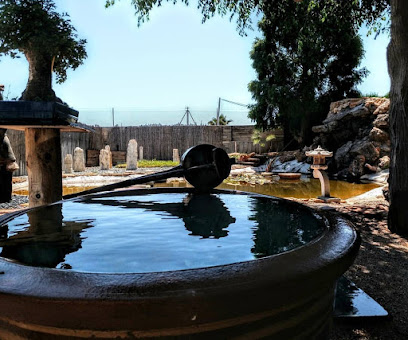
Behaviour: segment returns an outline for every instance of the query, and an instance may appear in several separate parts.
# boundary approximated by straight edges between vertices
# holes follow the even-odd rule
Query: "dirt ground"
[[[345,275],[360,288],[373,298],[388,311],[389,315],[388,319],[368,319],[364,320],[360,319],[345,321],[335,320],[330,340],[357,340],[376,339],[397,340],[408,339],[408,240],[390,232],[387,227],[388,202],[383,199],[377,199],[372,201],[364,200],[347,204],[329,204],[334,210],[351,221],[359,232],[362,240],[360,250],[355,262]],[[319,208],[317,204],[305,202],[310,206]]]

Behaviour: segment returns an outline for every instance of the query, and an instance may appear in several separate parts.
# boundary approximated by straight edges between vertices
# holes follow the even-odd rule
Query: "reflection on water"
[[[316,217],[311,214],[305,214],[303,207],[299,205],[287,205],[283,208],[281,204],[270,204],[270,200],[266,198],[260,198],[253,201],[254,206],[252,210],[254,214],[249,218],[257,223],[254,232],[254,246],[251,250],[257,258],[272,255],[293,249],[302,244],[305,244],[319,235],[323,231],[319,228],[316,228]],[[274,224],[270,223],[270,216],[273,216]]]
[[[63,186],[63,195],[68,195],[77,193],[83,191],[95,188],[97,186]],[[28,196],[28,188],[24,188],[22,189],[14,189],[13,192],[14,195],[19,195]]]
[[[256,193],[271,196],[287,198],[287,197],[300,198],[315,198],[321,195],[321,189],[319,179],[303,177],[299,180],[272,180],[272,183],[261,184],[254,185],[242,183],[239,185],[232,185],[224,183],[217,187],[219,189],[224,189],[244,191]],[[343,181],[331,180],[330,183],[330,190],[331,196],[346,199],[362,194],[379,186],[373,183],[363,184],[351,183]],[[163,187],[182,187],[186,184],[180,183],[159,183],[154,186]]]
[[[321,187],[318,179],[310,178],[303,178],[299,180],[279,180],[266,184],[253,186],[251,185],[242,185],[234,186],[223,184],[218,188],[226,189],[230,189],[232,188],[236,190],[247,191],[267,195],[279,197],[308,198],[315,198],[321,195]],[[344,181],[330,180],[330,190],[331,196],[346,199],[359,195],[378,187],[378,185],[373,183],[365,184],[350,183]]]
[[[1,255],[29,265],[61,268],[92,272],[146,272],[176,270],[211,266],[251,260],[260,257],[280,253],[300,246],[312,240],[322,233],[325,228],[322,222],[318,219],[306,208],[276,199],[246,195],[223,194],[199,195],[180,193],[162,193],[139,195],[135,192],[126,193],[122,191],[111,196],[87,197],[57,205],[36,208],[10,221],[7,226],[2,227],[0,245],[2,249]]]
[[[81,248],[81,241],[80,234],[83,230],[92,226],[92,220],[63,221],[62,210],[62,203],[44,207],[38,211],[34,210],[29,211],[24,215],[19,218],[19,223],[7,225],[0,227],[1,232],[0,245],[2,248],[0,256],[16,260],[28,265],[47,267],[55,268],[58,265],[64,266],[63,262],[66,254],[74,252]]]
[[[81,201],[86,204],[94,204],[134,209],[142,209],[146,211],[151,211],[160,213],[165,212],[172,216],[177,217],[183,220],[186,230],[191,231],[190,235],[199,236],[206,238],[218,238],[227,236],[228,232],[227,229],[229,225],[235,222],[235,218],[231,217],[229,211],[225,206],[221,199],[215,195],[199,194],[189,194],[180,202],[170,202],[150,201],[130,200],[126,201],[122,200],[112,200],[111,197],[95,199],[89,198],[85,198]]]
[[[321,189],[319,180],[313,178],[303,177],[299,180],[279,180],[275,176],[271,183],[253,185],[242,183],[238,185],[232,185],[223,183],[216,188],[223,189],[245,191],[271,196],[279,197],[308,198],[315,198],[321,195]],[[346,199],[362,194],[379,186],[375,183],[359,184],[342,181],[332,180],[330,182],[331,196]],[[63,195],[73,194],[79,192],[95,188],[95,186],[63,186]],[[188,183],[156,183],[154,187],[191,187]],[[13,190],[13,194],[20,195],[28,195],[28,189]]]
[[[383,317],[388,316],[388,312],[372,298],[359,288],[352,282],[343,276],[337,281],[337,290],[334,307],[334,316],[339,317]]]

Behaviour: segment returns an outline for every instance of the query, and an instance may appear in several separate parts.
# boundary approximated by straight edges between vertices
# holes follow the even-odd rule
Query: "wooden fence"
[[[109,145],[112,151],[126,151],[129,140],[136,139],[139,146],[143,146],[144,159],[150,159],[171,160],[173,155],[173,149],[177,149],[182,153],[191,146],[204,143],[211,144],[224,149],[229,153],[234,152],[245,153],[254,152],[261,153],[269,150],[274,151],[282,149],[283,145],[283,133],[280,129],[274,131],[276,138],[263,148],[252,143],[251,137],[254,126],[145,126],[123,127],[96,127],[93,133],[68,132],[61,133],[62,161],[67,154],[73,154],[75,147],[79,147],[85,150],[99,150]],[[20,168],[14,175],[26,175],[24,132],[8,130],[7,133]]]

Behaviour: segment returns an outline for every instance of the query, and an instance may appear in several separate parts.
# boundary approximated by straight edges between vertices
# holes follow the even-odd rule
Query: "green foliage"
[[[259,11],[258,4],[263,1],[255,0],[197,0],[197,8],[202,12],[202,21],[203,23],[217,14],[221,16],[229,15],[231,21],[236,17],[237,28],[240,34],[245,35],[245,30],[251,27],[251,14],[255,13]],[[130,0],[135,9],[135,15],[137,16],[138,24],[139,25],[149,20],[149,14],[152,9],[156,7],[160,7],[163,3],[168,2],[175,4],[178,2],[189,6],[189,0]],[[109,7],[115,4],[118,0],[106,0],[105,6]]]
[[[179,163],[171,161],[165,160],[158,160],[152,159],[154,160],[139,160],[138,163],[138,167],[141,168],[145,168],[164,167],[173,167],[179,165]],[[126,164],[119,164],[114,167],[118,168],[126,168]]]
[[[30,53],[43,56],[51,59],[55,58],[53,66],[57,82],[61,83],[65,81],[67,77],[67,69],[71,68],[76,69],[83,61],[87,55],[85,49],[86,40],[82,39],[78,39],[75,28],[71,24],[69,17],[66,13],[61,14],[56,11],[56,7],[54,1],[50,0],[2,0],[0,3],[0,57],[3,55],[9,55],[14,58],[19,56],[22,52],[26,57]]]
[[[376,92],[370,92],[366,94],[362,94],[362,97],[382,97]]]
[[[382,33],[390,33],[390,20],[391,16],[390,9],[390,0],[361,0],[359,4],[360,4],[359,11],[356,15],[356,21],[359,26],[366,24],[369,28],[368,35],[374,34],[375,37]],[[357,2],[359,1],[353,0]]]
[[[263,131],[262,129],[254,129],[253,133],[251,137],[253,144],[258,144],[262,147],[264,147],[265,146],[267,142],[271,141],[276,138],[276,136],[272,131],[268,130]]]
[[[385,98],[389,98],[389,92],[384,95],[380,95],[376,92],[370,92],[366,93],[362,93],[357,97],[372,97]]]
[[[228,120],[226,116],[222,114],[220,114],[219,119],[219,125],[227,125],[232,122],[232,120]],[[207,123],[210,125],[217,125],[217,117],[215,117],[210,121]]]
[[[311,143],[311,126],[319,123],[328,112],[330,102],[357,95],[356,86],[367,73],[366,69],[357,69],[363,55],[362,43],[354,22],[354,7],[349,3],[340,3],[334,0],[326,1],[317,1],[305,0],[300,3],[289,1],[271,0],[263,4],[262,11],[264,15],[258,26],[265,37],[255,40],[251,54],[257,78],[248,85],[256,103],[250,107],[250,118],[256,122],[257,126],[264,129],[283,125],[286,136],[293,135],[300,144]]]
[[[273,1],[267,0],[197,0],[197,8],[202,12],[202,22],[206,21],[217,14],[223,16],[229,14],[231,20],[236,18],[237,28],[240,34],[245,35],[245,31],[251,28],[251,15],[262,13],[264,6]],[[364,23],[367,24],[370,29],[369,33],[374,33],[377,35],[385,31],[389,31],[390,23],[390,0],[349,0],[345,1],[333,0],[327,0],[329,8],[334,4],[340,8],[345,3],[346,6],[351,5],[355,9],[352,14],[355,25],[359,27]],[[152,9],[156,7],[160,7],[163,3],[168,2],[175,4],[178,2],[189,6],[189,0],[130,0],[135,9],[135,13],[139,25],[149,20],[149,14]],[[327,1],[318,0],[304,0],[308,5],[308,9],[313,9],[320,6]],[[323,22],[333,13],[324,7],[322,7],[321,18]],[[105,6],[109,7],[115,4],[118,0],[105,0]],[[279,2],[286,3],[293,2],[297,4],[300,2],[293,0],[282,0]],[[290,11],[286,15],[291,16]]]

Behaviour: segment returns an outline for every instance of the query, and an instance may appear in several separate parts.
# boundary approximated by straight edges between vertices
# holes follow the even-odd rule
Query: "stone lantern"
[[[339,202],[340,200],[339,198],[331,197],[330,194],[330,185],[328,176],[325,171],[328,167],[326,164],[326,157],[332,157],[334,152],[330,152],[318,146],[317,148],[311,151],[306,151],[306,156],[313,157],[313,163],[310,168],[313,169],[313,177],[320,179],[321,189],[321,194],[318,198],[323,200],[326,202]]]

